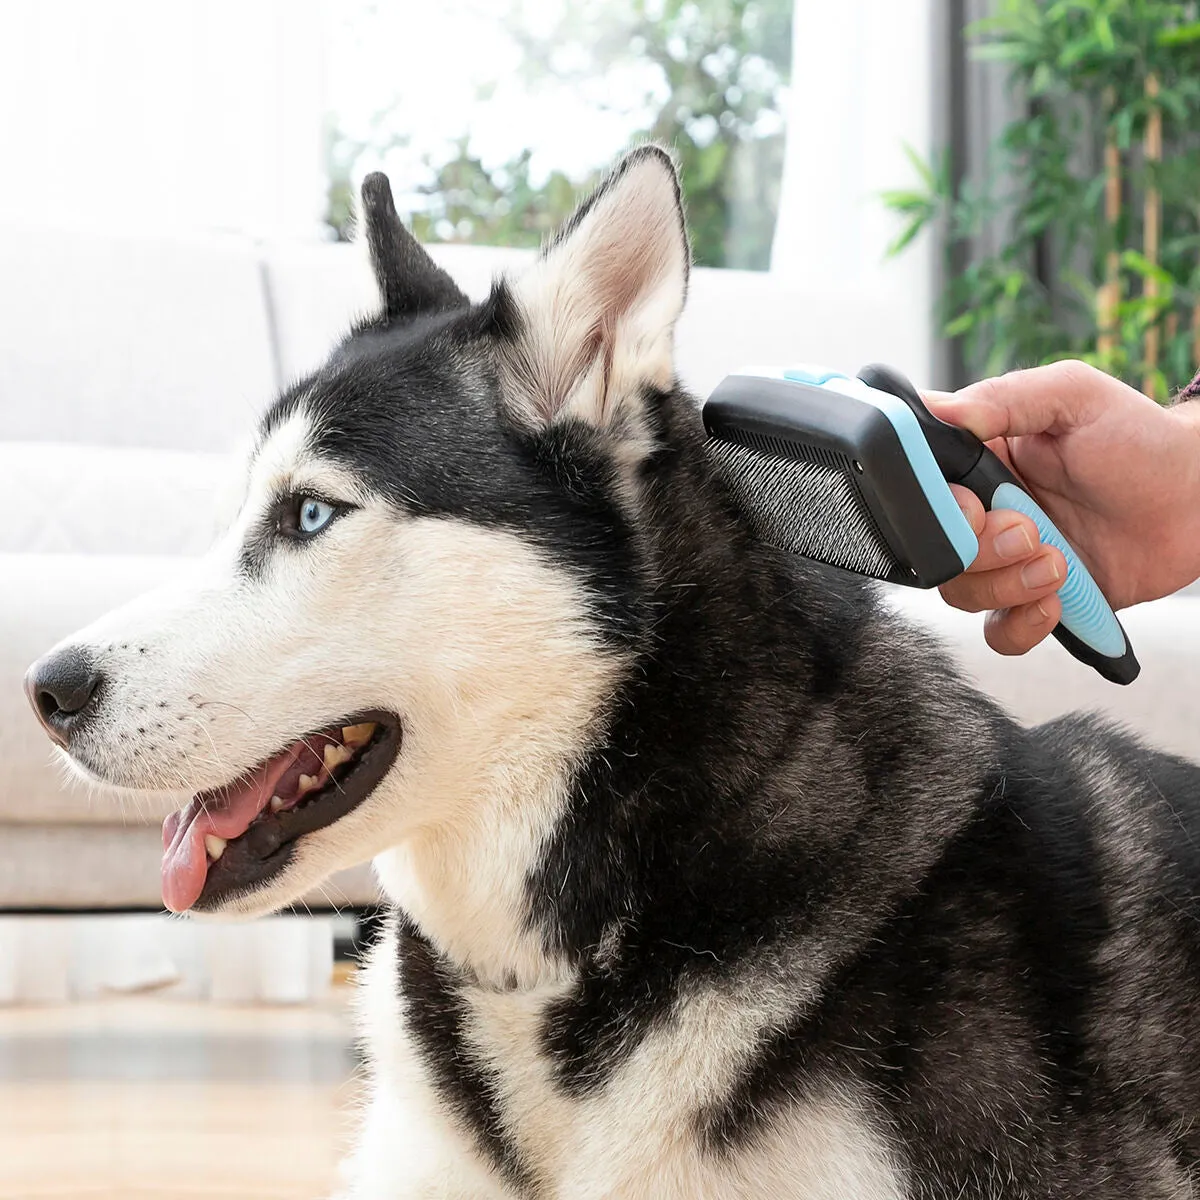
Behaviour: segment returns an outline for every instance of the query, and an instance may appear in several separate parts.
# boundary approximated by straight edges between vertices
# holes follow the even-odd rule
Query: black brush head
[[[749,435],[745,441],[711,439],[709,452],[725,469],[725,479],[739,500],[749,522],[762,539],[786,551],[877,578],[889,579],[906,570],[893,554],[854,475],[862,471],[841,455],[786,443],[771,445]]]
[[[703,418],[712,454],[751,525],[764,541],[807,558],[894,583],[930,588],[962,572],[963,563],[926,498],[897,430],[882,410],[856,396],[799,381],[747,374],[727,377],[704,405]]]

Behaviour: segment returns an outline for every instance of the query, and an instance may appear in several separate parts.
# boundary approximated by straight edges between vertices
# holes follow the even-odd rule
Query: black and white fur
[[[395,909],[360,992],[372,1094],[346,1184],[352,1200],[803,1198],[807,1200],[1181,1200],[1194,1194],[1200,1150],[1200,771],[1086,717],[1025,731],[962,681],[937,646],[884,611],[869,584],[776,554],[755,540],[705,451],[697,407],[675,380],[671,332],[685,300],[689,255],[676,176],[665,153],[646,146],[628,156],[528,271],[473,307],[403,229],[382,176],[364,187],[364,225],[384,303],[319,370],[280,397],[262,422],[239,517],[191,579],[118,612],[70,640],[104,671],[103,700],[71,744],[75,764],[88,776],[126,787],[213,788],[339,714],[377,707],[399,714],[404,743],[392,771],[359,809],[297,843],[288,868],[223,911],[261,914],[293,900],[336,868],[371,857]],[[344,514],[307,545],[281,543],[270,517],[280,498],[310,493],[341,504]]]

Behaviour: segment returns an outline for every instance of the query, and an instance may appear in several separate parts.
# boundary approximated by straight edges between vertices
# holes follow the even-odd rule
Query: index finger
[[[1017,371],[980,381],[952,394],[931,391],[924,394],[931,410],[941,419],[968,429],[982,440],[1045,433],[1060,434],[1089,420],[1099,399],[1101,384],[1112,381],[1105,374],[1083,362],[1063,361],[1046,366]]]

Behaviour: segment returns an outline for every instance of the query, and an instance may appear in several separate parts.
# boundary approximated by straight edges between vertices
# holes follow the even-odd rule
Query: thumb
[[[969,430],[982,440],[1045,433],[1058,435],[1090,422],[1102,400],[1102,388],[1111,381],[1104,373],[1082,362],[1064,361],[1046,366],[1017,371],[975,383],[953,394],[930,392],[925,394],[931,411],[941,419]]]

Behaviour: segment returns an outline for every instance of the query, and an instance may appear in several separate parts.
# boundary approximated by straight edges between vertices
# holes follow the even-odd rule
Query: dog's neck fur
[[[697,695],[692,670],[710,671],[705,660],[721,646],[721,638],[691,637],[676,647],[662,630],[678,622],[680,610],[711,623],[717,636],[721,619],[709,610],[729,608],[710,594],[721,574],[704,572],[707,555],[737,556],[741,550],[726,537],[712,539],[714,497],[695,485],[710,469],[691,428],[677,444],[669,444],[645,488],[644,501],[658,505],[669,495],[678,509],[663,545],[656,544],[657,522],[640,531],[638,574],[645,578],[647,594],[640,604],[650,616],[639,647],[598,654],[596,645],[577,646],[561,638],[530,649],[538,656],[518,668],[535,686],[515,707],[500,680],[494,689],[477,687],[472,698],[473,729],[496,731],[492,741],[447,748],[444,731],[454,723],[440,722],[438,762],[445,764],[443,778],[426,776],[429,791],[442,797],[437,811],[454,815],[424,826],[374,861],[382,886],[424,936],[466,976],[490,988],[532,988],[567,978],[577,957],[548,934],[534,911],[542,907],[531,894],[544,850],[571,807],[590,798],[607,807],[620,801],[615,795],[581,797],[578,789],[590,763],[604,763],[615,750],[607,736],[615,723],[661,725],[663,715],[647,710],[647,673],[658,676],[657,693],[672,693],[698,712],[727,711],[736,703],[731,695]],[[601,929],[610,932],[619,913],[597,913]],[[656,755],[646,754],[645,773],[657,771]],[[680,396],[677,402],[694,418],[694,402]],[[711,735],[719,742],[721,725],[708,716]],[[561,887],[564,895],[574,891],[569,869]],[[685,542],[705,553],[677,552]],[[743,611],[735,620],[743,627],[753,615]],[[668,443],[676,442],[677,431],[667,430]]]
[[[751,538],[705,454],[694,403],[679,395],[665,400],[660,413],[662,448],[640,483],[644,511],[635,529],[648,618],[641,644],[633,656],[611,659],[600,674],[594,649],[575,660],[528,665],[529,676],[541,682],[537,705],[503,726],[507,733],[477,763],[458,808],[470,817],[424,830],[376,861],[382,882],[423,934],[453,963],[485,986],[526,988],[558,983],[598,955],[617,955],[630,923],[649,933],[642,909],[664,881],[645,874],[647,827],[627,824],[626,811],[650,818],[665,872],[675,871],[680,857],[709,851],[693,840],[713,827],[713,806],[763,805],[766,839],[779,812],[796,840],[838,855],[863,813],[830,811],[813,791],[839,764],[802,761],[823,751],[820,730],[861,656],[851,651],[886,623],[860,582],[787,562]],[[896,888],[899,894],[923,863],[898,861]],[[729,815],[734,838],[764,841],[741,825],[754,814]],[[889,821],[871,813],[879,828],[865,830],[864,842],[892,835]],[[923,690],[916,686],[893,710],[920,710]],[[907,681],[870,679],[897,700]],[[946,826],[931,839],[935,848],[956,822],[947,811]],[[723,859],[713,871],[743,869]],[[840,779],[847,795],[854,781]]]
[[[531,753],[526,746],[512,745],[508,751],[495,747],[504,764],[475,778],[468,789],[461,779],[453,783],[464,818],[420,830],[374,860],[384,890],[435,948],[467,978],[492,989],[532,988],[563,979],[568,967],[563,956],[548,954],[542,934],[529,920],[525,881],[535,865],[538,852],[568,802],[570,769],[559,756]]]
[[[653,795],[657,817],[671,822],[680,854],[713,818],[709,806],[741,793],[767,793],[780,786],[769,779],[803,753],[806,730],[844,680],[846,642],[857,642],[882,620],[861,583],[793,566],[753,540],[714,474],[703,448],[694,403],[678,395],[665,402],[660,414],[665,445],[642,478],[643,514],[636,523],[648,617],[641,647],[617,669],[595,674],[595,649],[574,661],[527,665],[530,677],[541,680],[540,708],[504,725],[507,741],[491,745],[459,807],[470,819],[432,826],[376,861],[384,886],[433,945],[482,984],[525,988],[557,981],[591,954],[611,953],[649,881],[638,880],[637,841],[645,830],[626,826],[622,812],[636,795],[643,815]],[[813,820],[837,824],[820,835],[836,841],[843,827],[839,815],[817,811]],[[731,670],[733,661],[762,664],[757,674]],[[569,689],[544,686],[553,677],[576,680]],[[687,781],[690,794],[676,794],[676,778]],[[605,737],[587,747],[599,727]]]
[[[520,664],[497,662],[492,684],[477,677],[471,698],[450,697],[447,711],[426,713],[437,747],[428,767],[418,770],[426,797],[436,801],[437,818],[419,824],[401,843],[375,859],[382,886],[433,946],[468,977],[492,988],[533,987],[561,977],[565,964],[546,953],[542,935],[529,921],[525,884],[539,853],[569,801],[570,782],[580,753],[585,753],[622,674],[622,661],[567,638],[546,638]],[[454,720],[465,707],[471,711],[469,723]],[[529,685],[514,695],[514,678]]]

